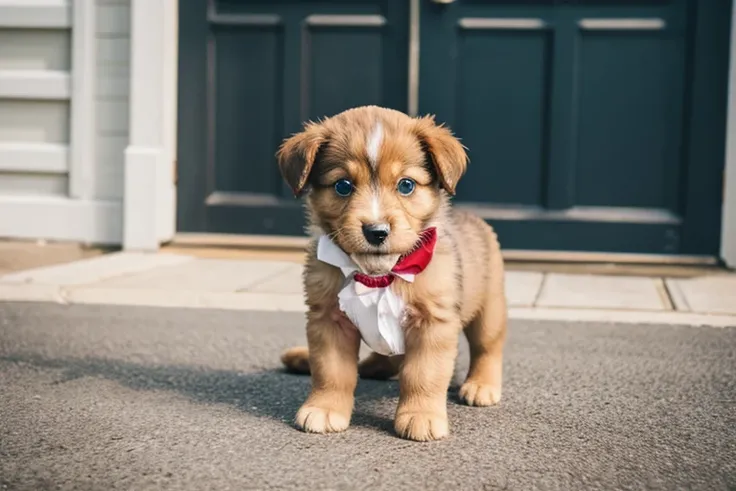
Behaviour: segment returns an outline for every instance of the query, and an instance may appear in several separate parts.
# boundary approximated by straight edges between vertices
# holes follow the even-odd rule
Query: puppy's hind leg
[[[281,360],[287,371],[293,373],[306,375],[310,374],[309,357],[309,352],[307,347],[303,346],[289,348],[281,354]]]
[[[365,379],[386,380],[397,375],[399,372],[403,356],[396,356],[390,357],[373,352],[369,356],[359,363],[358,371],[360,377]]]
[[[490,280],[488,295],[480,312],[465,328],[465,333],[468,340],[470,352],[470,366],[467,378],[459,392],[460,399],[467,404],[473,406],[488,406],[500,402],[502,391],[502,370],[503,350],[506,338],[507,322],[507,308],[503,282],[503,269],[494,263]]]
[[[502,391],[502,369],[503,347],[505,340],[505,320],[501,320],[499,314],[492,313],[488,315],[484,312],[468,325],[465,331],[469,342],[470,350],[470,368],[465,382],[460,389],[459,396],[462,401],[471,406],[488,406],[500,402]]]
[[[360,362],[358,368],[359,376],[365,379],[386,380],[398,375],[403,357],[399,356],[388,357],[374,352]],[[290,348],[284,351],[281,356],[281,360],[287,372],[295,374],[306,375],[310,375],[309,354],[308,347],[302,346]]]

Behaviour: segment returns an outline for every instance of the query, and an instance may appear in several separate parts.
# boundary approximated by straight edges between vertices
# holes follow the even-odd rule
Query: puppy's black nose
[[[385,241],[389,234],[390,228],[388,224],[364,224],[362,227],[362,231],[364,236],[368,243],[374,246],[379,246]]]

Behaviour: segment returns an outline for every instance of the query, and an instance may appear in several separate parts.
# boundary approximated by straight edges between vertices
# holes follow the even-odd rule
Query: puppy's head
[[[326,233],[369,274],[381,274],[390,270],[400,256],[409,252],[415,247],[423,230],[438,218],[446,203],[448,194],[453,196],[458,181],[466,170],[467,156],[463,147],[447,128],[436,124],[432,117],[412,118],[398,111],[371,106],[348,110],[321,122],[307,124],[303,131],[284,141],[277,154],[281,174],[297,196],[308,191],[307,201],[310,221]]]

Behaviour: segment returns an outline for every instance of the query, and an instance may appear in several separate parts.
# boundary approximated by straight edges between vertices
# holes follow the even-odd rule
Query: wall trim
[[[177,83],[176,72],[177,68],[178,2],[155,2],[148,0],[131,0],[131,56],[129,144],[125,152],[123,246],[124,250],[157,250],[162,242],[172,238],[175,230],[175,203],[174,178],[175,156],[172,139],[175,134],[176,116],[175,106]]]
[[[70,28],[72,24],[72,20],[71,5],[65,0],[48,0],[32,3],[27,0],[0,0],[0,27],[7,28]]]
[[[176,187],[178,152],[177,138],[178,130],[178,81],[179,5],[178,1],[166,2],[165,23],[164,33],[165,37],[164,94],[164,149],[166,153],[163,171],[159,177],[161,190],[164,195],[160,200],[159,214],[158,239],[161,243],[172,240],[176,232],[176,215],[177,191]]]
[[[65,71],[31,70],[0,70],[0,98],[17,99],[48,100],[68,100],[71,95],[71,81],[70,74]]]
[[[103,245],[114,245],[121,243],[122,219],[122,204],[118,201],[100,201],[74,200],[62,197],[50,197],[0,196],[0,237],[9,238],[44,239],[48,240],[71,241]]]
[[[130,250],[152,251],[159,249],[159,243],[157,229],[158,202],[160,198],[159,193],[158,175],[164,155],[162,148],[144,148],[131,145],[125,150],[125,157],[123,223],[123,249]]]
[[[67,145],[46,143],[25,143],[3,142],[0,145],[0,172],[12,172],[58,174],[65,174],[68,170],[68,160],[69,150]]]
[[[71,97],[69,183],[69,193],[72,198],[89,199],[93,196],[94,186],[95,168],[97,164],[96,153],[96,70],[97,66],[96,53],[97,44],[96,29],[96,2],[87,0],[74,0],[72,40],[71,50],[73,83]]]
[[[721,249],[720,254],[722,259],[729,267],[736,268],[736,2],[733,1],[730,40],[730,56],[727,123],[726,158],[724,173],[724,181],[721,232]]]

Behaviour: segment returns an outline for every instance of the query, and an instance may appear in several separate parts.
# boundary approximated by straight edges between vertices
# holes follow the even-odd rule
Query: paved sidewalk
[[[40,301],[76,304],[131,305],[299,312],[305,311],[301,289],[301,264],[287,261],[219,259],[198,258],[183,254],[114,253],[71,263],[17,272],[0,277],[0,301]],[[509,271],[507,275],[507,292],[511,318],[572,321],[576,320],[695,325],[736,326],[736,274],[722,273],[690,278],[639,277]]]
[[[107,250],[97,247],[86,247],[77,243],[22,240],[12,240],[0,239],[0,276],[32,268],[52,266],[75,261],[104,254]]]

